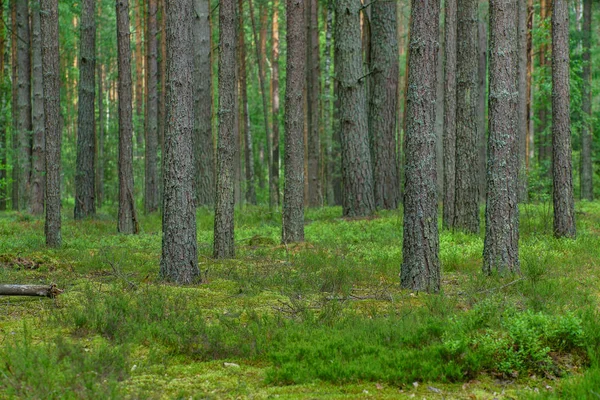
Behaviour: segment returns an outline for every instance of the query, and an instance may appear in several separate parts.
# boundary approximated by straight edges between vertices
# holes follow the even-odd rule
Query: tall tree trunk
[[[527,0],[517,0],[518,6],[518,22],[517,26],[518,32],[517,40],[518,52],[518,100],[517,104],[518,110],[518,120],[517,124],[519,164],[518,163],[519,183],[519,200],[524,203],[528,198],[528,184],[526,163],[527,153],[528,95],[527,71],[528,63],[528,43],[527,39],[528,33],[527,25],[528,21],[528,17]]]
[[[145,0],[137,0],[135,16],[135,37],[136,41],[135,48],[135,57],[134,55],[136,85],[135,86],[135,105],[136,121],[139,121],[142,117],[143,109],[143,102],[144,96],[143,92],[144,86],[144,76],[143,43],[143,27],[144,12],[143,12]],[[141,153],[144,143],[144,134],[138,123],[136,135],[137,147],[137,153]]]
[[[534,59],[533,44],[533,29],[534,21],[533,0],[528,0],[527,9],[528,16],[527,29],[528,32],[527,37],[527,94],[527,128],[526,151],[526,164],[527,174],[531,170],[534,157],[534,151],[535,147],[534,138],[534,126],[533,103],[533,92],[534,88],[533,83]]]
[[[406,134],[406,172],[405,179],[403,257],[401,272],[401,286],[416,291],[438,292],[440,288],[439,238],[438,233],[436,174],[436,141],[435,126],[437,74],[440,1],[436,0],[424,1],[412,0],[410,56],[408,79]]]
[[[306,80],[306,30],[304,26],[305,0],[287,0],[286,16],[287,22],[287,61],[285,105],[285,148],[284,159],[285,163],[282,238],[282,243],[300,242],[304,241],[304,102],[304,88]]]
[[[554,224],[554,233],[556,237],[567,237],[574,238],[576,234],[574,200],[572,179],[570,101],[570,65],[569,42],[569,13],[567,0],[553,0],[552,29],[552,133]]]
[[[18,127],[18,123],[19,117],[17,112],[18,96],[18,73],[17,50],[17,25],[16,0],[10,1],[11,19],[11,65],[12,63],[11,74],[12,81],[11,102],[12,128],[11,135],[11,147],[12,171],[11,204],[12,210],[19,210],[19,183],[18,152],[19,148]]]
[[[214,258],[230,258],[235,256],[234,243],[234,181],[235,131],[236,73],[236,9],[234,0],[220,2],[219,13],[219,25],[220,29],[219,40],[219,108],[218,112],[219,118],[217,154],[217,183],[215,213],[214,240]]]
[[[32,4],[32,13],[31,17],[32,33],[31,47],[32,71],[32,127],[33,131],[32,156],[31,196],[30,209],[31,213],[35,215],[43,215],[44,211],[44,188],[45,158],[44,151],[45,147],[44,138],[43,78],[42,69],[41,39],[40,24],[40,10],[39,0],[35,0]]]
[[[61,145],[60,112],[59,30],[58,13],[58,0],[40,0],[40,21],[42,44],[42,63],[43,81],[46,146],[46,168],[45,197],[46,209],[45,228],[46,244],[50,247],[61,247],[61,192],[60,188],[61,176]]]
[[[158,92],[157,88],[158,80],[158,73],[157,50],[158,46],[157,33],[157,0],[149,0],[147,10],[146,59],[146,85],[147,86],[145,124],[146,143],[145,150],[145,187],[144,206],[146,214],[156,212],[159,208],[158,155]]]
[[[396,139],[399,67],[398,52],[397,17],[397,5],[393,2],[379,2],[372,3],[371,22],[371,85],[369,118],[373,153],[374,173],[375,203],[378,208],[385,209],[396,209],[398,205],[399,190],[398,186],[396,148]]]
[[[76,220],[96,215],[95,191],[95,97],[96,28],[95,19],[95,0],[83,0],[80,29],[80,54],[79,67],[80,73],[78,87],[79,91],[78,112],[77,159],[75,181],[75,203],[74,216]]]
[[[134,195],[133,158],[132,100],[131,54],[130,45],[129,0],[116,0],[117,26],[118,72],[119,143],[119,158],[118,162],[119,192],[118,231],[125,234],[131,234],[138,233],[139,229],[135,208]]]
[[[444,156],[443,163],[444,167],[443,202],[443,227],[447,229],[452,229],[454,222],[455,186],[455,167],[456,145],[456,58],[457,54],[456,50],[457,42],[457,4],[456,0],[446,0],[445,7],[445,74],[444,79],[445,83],[444,98],[444,121],[443,142]]]
[[[9,124],[6,107],[8,103],[8,87],[6,83],[6,78],[5,69],[6,65],[5,61],[8,48],[7,43],[6,26],[0,23],[0,111],[0,211],[6,211],[7,189],[7,172],[6,168],[7,158],[7,131]],[[4,21],[4,0],[0,0],[0,20]],[[42,104],[42,113],[43,111],[43,102]]]
[[[247,78],[246,57],[247,57],[245,36],[244,23],[244,7],[243,0],[238,0],[238,7],[239,11],[238,18],[238,25],[239,29],[238,34],[238,53],[240,61],[239,66],[240,112],[241,121],[239,121],[240,130],[240,134],[244,139],[244,152],[246,187],[245,199],[250,204],[256,204],[256,196],[254,184],[254,170],[252,146],[252,135],[249,112],[247,92]]]
[[[157,89],[158,93],[158,98],[157,102],[158,106],[158,120],[157,124],[159,145],[161,152],[161,164],[164,157],[164,139],[166,120],[165,102],[166,100],[166,36],[166,23],[165,0],[158,0],[159,9],[161,17],[158,22],[159,22],[158,31],[160,32],[158,70],[158,85]],[[161,201],[163,188],[159,186],[159,204]]]
[[[280,50],[279,27],[279,0],[273,0],[272,29],[272,69],[271,82],[272,126],[272,133],[273,137],[272,144],[271,169],[271,176],[273,180],[273,185],[276,189],[277,201],[279,205],[280,199],[279,191],[280,169],[280,134],[279,130],[280,116],[279,71],[279,56]],[[252,149],[247,142],[247,150],[246,157],[250,157],[250,163],[252,163],[251,151]]]
[[[326,17],[325,57],[323,108],[323,121],[325,129],[326,147],[326,154],[324,162],[326,163],[326,196],[328,206],[335,206],[334,176],[336,167],[336,163],[333,156],[333,134],[334,130],[332,122],[332,116],[333,96],[331,84],[332,78],[332,64],[331,53],[333,29],[333,4],[334,0],[327,0]]]
[[[477,143],[478,149],[478,170],[479,198],[480,204],[485,204],[486,200],[486,182],[487,178],[486,171],[487,141],[486,142],[487,132],[486,106],[488,101],[487,91],[488,59],[488,38],[489,34],[488,30],[489,10],[488,0],[479,0],[480,5],[478,24],[478,83],[479,87],[478,92],[477,109],[476,113],[477,117],[477,125],[478,139]]]
[[[194,109],[195,113],[194,124],[194,143],[196,206],[214,206],[214,151],[212,129],[212,72],[210,56],[211,45],[210,12],[210,5],[208,0],[194,0],[195,16],[193,24],[194,40],[194,75],[193,79],[195,91],[194,100]]]
[[[362,57],[362,49],[360,25],[360,14],[362,6],[360,0],[336,0],[336,17],[335,44],[339,58],[335,62],[339,64],[339,72],[337,76],[339,83],[339,96],[340,100],[339,113],[341,134],[342,162],[342,175],[344,195],[343,202],[343,216],[348,217],[359,217],[371,215],[375,210],[372,166],[368,136],[368,121],[366,95],[366,83]]]
[[[18,186],[17,190],[18,196],[18,207],[13,209],[27,210],[30,204],[31,186],[31,133],[32,129],[31,88],[30,30],[28,1],[24,0],[18,0],[16,4],[17,40],[17,118],[17,131],[19,147],[17,158],[18,178],[17,176]]]
[[[160,275],[167,280],[182,284],[190,284],[196,282],[200,275],[197,252],[197,232],[194,189],[194,156],[192,147],[194,126],[194,87],[193,83],[194,59],[193,51],[194,35],[192,30],[194,5],[193,0],[166,0],[167,78],[166,108],[167,114],[165,137],[164,172],[163,229],[162,255],[160,266]]]
[[[105,114],[104,101],[104,77],[102,64],[97,60],[96,64],[98,89],[98,107],[97,152],[96,179],[96,193],[97,207],[101,208],[104,201],[104,167],[105,163],[104,150]]]
[[[317,207],[322,205],[322,193],[321,182],[319,174],[321,161],[320,156],[319,117],[320,104],[319,99],[320,90],[319,45],[318,12],[318,4],[317,0],[307,0],[307,58],[307,84],[308,140],[307,144],[308,150],[308,176],[309,190],[308,203],[310,207]]]
[[[490,56],[489,129],[487,175],[487,197],[483,271],[489,275],[492,271],[519,273],[518,241],[519,237],[518,183],[520,130],[518,128],[520,113],[518,106],[518,99],[515,95],[518,91],[518,67],[519,63],[517,21],[519,0],[491,0],[490,5]]]
[[[478,0],[457,0],[457,73],[456,134],[455,210],[454,227],[458,229],[473,233],[479,233],[479,193],[480,171],[473,166],[479,166],[479,154],[480,132],[478,132],[477,109],[479,91],[478,78]]]
[[[551,156],[548,144],[549,140],[549,134],[547,133],[548,121],[548,116],[547,101],[542,101],[538,104],[536,104],[538,114],[537,119],[539,122],[539,127],[536,129],[538,146],[538,161],[545,176],[549,174],[549,166],[551,162],[550,158]],[[540,90],[542,90],[541,86],[545,85],[546,81],[546,68],[548,63],[547,52],[547,45],[543,42],[540,46],[539,50],[540,84]],[[553,0],[540,0],[540,23],[544,23],[551,14],[550,6],[549,3]]]
[[[583,0],[583,20],[582,33],[583,39],[582,43],[583,47],[583,68],[582,79],[583,83],[582,98],[583,126],[582,124],[581,141],[582,150],[581,159],[581,179],[580,183],[581,189],[581,198],[592,201],[594,196],[593,193],[593,174],[592,151],[592,144],[591,121],[592,116],[591,109],[591,41],[592,1],[593,0]]]

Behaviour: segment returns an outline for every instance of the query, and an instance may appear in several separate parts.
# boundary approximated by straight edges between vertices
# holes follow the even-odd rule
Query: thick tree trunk
[[[571,155],[572,151],[571,142],[570,99],[570,65],[569,42],[569,13],[567,0],[553,0],[552,29],[552,135],[554,222],[554,233],[556,237],[567,237],[574,238],[576,234]]]
[[[98,89],[98,107],[97,152],[96,179],[96,193],[97,207],[101,208],[104,201],[104,161],[105,163],[104,150],[105,113],[104,102],[104,77],[102,64],[97,60],[96,64]]]
[[[440,1],[430,0],[428,4],[418,0],[413,0],[411,14],[410,61],[409,65],[406,122],[406,165],[404,207],[403,261],[400,275],[402,287],[417,291],[437,292],[440,288],[440,273],[438,223],[437,213],[435,112],[438,51]]]
[[[132,88],[131,65],[129,12],[129,0],[116,0],[117,26],[118,66],[118,97],[119,119],[119,158],[118,162],[119,192],[118,231],[125,234],[131,234],[138,233],[139,229],[134,202],[133,151],[132,108]]]
[[[592,201],[594,197],[593,190],[593,173],[592,150],[592,143],[591,120],[592,116],[591,107],[591,39],[592,0],[583,0],[583,19],[582,34],[583,38],[582,42],[583,48],[583,68],[582,79],[583,83],[582,98],[582,102],[583,122],[581,136],[581,175],[580,173],[581,198]]]
[[[31,186],[31,136],[32,130],[31,85],[30,30],[28,1],[24,0],[16,1],[17,43],[17,83],[17,134],[19,146],[18,154],[16,154],[16,163],[13,167],[18,169],[18,174],[17,179],[18,187],[13,186],[13,190],[17,188],[18,198],[18,206],[13,205],[13,209],[20,210],[27,210],[30,204]]]
[[[456,135],[456,60],[457,54],[456,50],[457,42],[457,4],[456,0],[446,0],[445,7],[445,50],[444,103],[443,160],[444,181],[443,188],[443,216],[442,221],[444,229],[453,229],[454,219],[455,191],[455,177]]]
[[[79,91],[78,112],[77,158],[75,180],[75,204],[74,215],[75,219],[81,219],[95,215],[96,210],[95,195],[95,91],[96,34],[95,13],[96,0],[83,0],[82,5],[82,10],[80,30],[80,39],[79,80],[78,87]]]
[[[58,12],[58,0],[40,0],[40,20],[42,44],[42,63],[43,81],[46,147],[46,171],[45,194],[46,211],[45,226],[46,244],[50,247],[61,247],[61,192],[60,188],[61,178],[61,148],[60,109],[59,33]]]
[[[307,144],[308,170],[308,181],[309,185],[308,204],[311,207],[317,207],[322,205],[322,187],[319,173],[321,161],[321,151],[319,132],[320,98],[320,81],[319,54],[320,50],[319,41],[318,18],[318,4],[317,0],[307,0],[306,6],[307,24],[307,86],[308,140]]]
[[[518,32],[517,40],[518,52],[518,103],[517,101],[518,113],[517,131],[519,161],[518,165],[519,181],[519,201],[524,202],[528,201],[528,184],[526,163],[527,153],[528,95],[527,70],[528,64],[528,28],[527,30],[528,17],[527,0],[517,0],[518,6],[518,22],[517,26]]]
[[[31,40],[32,78],[32,127],[33,131],[32,150],[31,196],[30,211],[33,215],[43,215],[44,211],[44,188],[45,158],[44,151],[45,147],[44,138],[43,78],[42,69],[41,39],[40,22],[40,9],[39,0],[35,0],[32,4],[32,13],[31,17],[32,33]]]
[[[518,0],[491,0],[490,5],[490,64],[489,123],[486,219],[483,272],[489,274],[493,271],[519,273],[518,241],[519,237],[518,184],[520,130],[518,128],[520,113],[518,106],[518,75],[517,68],[519,61],[517,31]]]
[[[478,77],[478,0],[457,0],[457,71],[456,136],[455,208],[454,228],[473,233],[479,233],[479,187],[480,178],[479,163],[479,153],[480,133],[477,128],[477,108],[479,92]]]
[[[285,164],[282,239],[282,243],[300,242],[304,241],[304,102],[304,87],[306,79],[306,30],[304,26],[305,0],[287,0],[286,16],[287,22],[287,53],[288,51],[286,78],[285,111],[285,151],[284,158]]]
[[[158,46],[157,33],[157,0],[149,0],[148,4],[146,46],[147,51],[146,58],[146,85],[147,89],[146,102],[145,127],[145,187],[144,206],[146,214],[152,213],[158,211],[159,207],[158,142],[158,92],[157,88],[158,80],[158,73],[157,50]]]
[[[194,128],[195,190],[197,206],[213,206],[215,193],[214,182],[214,150],[212,130],[212,72],[210,56],[211,45],[210,14],[210,5],[208,0],[194,0],[194,20],[193,24],[194,40],[194,75],[193,79],[195,91],[194,100]]]
[[[273,185],[276,189],[277,193],[277,202],[280,202],[279,188],[280,174],[280,131],[279,127],[280,119],[279,115],[280,113],[279,75],[279,56],[280,50],[279,27],[279,0],[273,0],[272,31],[272,71],[271,82],[272,126],[272,132],[273,138],[272,142],[271,169],[271,176],[273,180]],[[250,157],[250,161],[247,165],[252,164],[252,149],[247,140],[246,147],[246,158]]]
[[[182,284],[195,283],[201,274],[198,267],[195,201],[193,184],[194,176],[194,156],[192,147],[194,126],[194,87],[193,83],[194,59],[193,51],[194,35],[192,30],[194,6],[193,0],[166,0],[167,78],[166,108],[167,116],[165,135],[165,148],[163,173],[164,185],[163,236],[160,275],[167,280]]]
[[[394,209],[398,207],[399,194],[397,170],[396,141],[398,90],[399,62],[398,58],[397,7],[394,2],[384,2],[380,1],[372,4],[371,23],[371,56],[370,65],[372,77],[370,91],[370,111],[369,116],[374,172],[375,203],[378,208],[385,209]]]
[[[343,196],[343,216],[348,217],[361,217],[371,215],[375,209],[372,166],[368,135],[368,124],[365,71],[363,67],[360,22],[361,0],[336,0],[336,16],[335,45],[337,49],[339,72],[337,76],[339,83],[339,114],[341,134]]]
[[[234,257],[234,175],[235,131],[236,73],[236,9],[234,0],[227,0],[220,3],[219,12],[219,25],[220,29],[219,44],[219,108],[218,113],[219,119],[217,155],[217,183],[215,213],[214,240],[214,258],[229,258]]]

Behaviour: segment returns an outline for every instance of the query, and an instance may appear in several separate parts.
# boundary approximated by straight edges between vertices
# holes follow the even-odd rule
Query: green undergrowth
[[[547,205],[521,206],[521,274],[513,276],[482,275],[482,237],[442,231],[439,241],[443,273],[442,294],[431,295],[400,290],[398,274],[401,263],[402,217],[398,212],[380,212],[375,218],[351,221],[339,218],[339,207],[307,211],[306,244],[280,245],[281,215],[257,206],[236,211],[236,259],[219,262],[211,258],[212,217],[208,209],[198,211],[199,263],[204,283],[190,287],[175,287],[158,280],[161,232],[159,215],[142,218],[142,235],[124,236],[115,233],[114,209],[103,210],[97,219],[77,223],[69,218],[64,221],[64,246],[57,251],[44,248],[42,220],[13,212],[0,215],[0,281],[4,283],[55,283],[65,291],[58,299],[0,298],[0,398],[271,398],[399,398],[415,395],[427,398],[486,398],[499,397],[596,398],[600,391],[600,332],[598,274],[600,247],[600,203],[578,203],[578,240],[556,240],[548,232]]]

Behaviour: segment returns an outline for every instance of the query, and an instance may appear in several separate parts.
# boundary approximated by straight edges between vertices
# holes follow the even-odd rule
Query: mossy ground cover
[[[159,215],[142,218],[142,234],[135,236],[116,235],[114,210],[104,209],[96,220],[80,222],[64,219],[64,247],[54,251],[44,247],[43,221],[12,212],[0,215],[0,283],[55,283],[65,291],[58,299],[0,298],[0,398],[78,399],[83,398],[320,398],[454,398],[479,399],[531,397],[593,399],[600,398],[600,288],[600,203],[578,203],[578,240],[554,240],[547,205],[521,206],[521,276],[485,276],[481,273],[483,237],[443,231],[440,238],[444,289],[438,296],[400,290],[398,276],[402,255],[402,216],[397,212],[380,212],[375,218],[351,221],[339,218],[340,208],[307,211],[306,244],[280,245],[280,215],[263,208],[244,208],[236,213],[237,258],[223,262],[211,259],[212,217],[208,210],[198,210],[199,261],[204,283],[190,287],[176,287],[157,280],[161,240]]]

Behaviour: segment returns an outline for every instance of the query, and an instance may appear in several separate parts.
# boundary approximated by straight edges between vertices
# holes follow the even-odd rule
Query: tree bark
[[[137,0],[137,4],[135,6],[135,53],[134,57],[135,71],[135,103],[136,121],[139,121],[142,117],[143,112],[144,84],[144,58],[142,54],[143,52],[143,27],[144,12],[143,12],[145,0]],[[137,148],[137,154],[141,154],[141,150],[144,144],[144,134],[137,123],[138,131],[136,134]]]
[[[146,102],[145,127],[145,187],[144,206],[146,214],[152,213],[158,211],[159,207],[158,142],[158,71],[157,52],[158,48],[157,31],[157,0],[149,0],[147,10],[147,22],[146,47],[147,51],[146,58],[146,85],[147,89]]]
[[[456,0],[446,0],[445,7],[445,72],[444,79],[445,83],[444,98],[444,120],[443,143],[444,154],[443,159],[444,170],[443,199],[443,216],[442,221],[444,229],[453,229],[454,220],[455,186],[456,127],[456,60],[457,54],[456,50],[457,42],[457,4]]]
[[[485,232],[483,272],[489,274],[493,271],[519,273],[518,242],[519,238],[518,177],[520,155],[519,144],[522,132],[517,128],[520,122],[518,74],[518,66],[519,62],[517,22],[519,0],[491,0],[490,5],[490,62],[489,125],[487,179],[486,226]]]
[[[61,178],[61,144],[62,136],[60,126],[60,107],[59,34],[58,11],[58,0],[40,0],[40,21],[42,44],[42,61],[44,104],[46,144],[46,157],[45,161],[46,167],[45,198],[46,207],[45,232],[47,246],[56,248],[61,246],[61,192],[60,188]]]
[[[409,62],[406,125],[406,172],[405,177],[403,259],[400,277],[402,287],[417,291],[439,292],[440,287],[440,273],[438,223],[437,212],[436,142],[435,125],[438,49],[440,0],[431,0],[425,3],[419,0],[412,0],[411,16],[410,63]]]
[[[536,130],[538,149],[538,162],[541,167],[544,176],[548,176],[550,169],[550,150],[548,145],[549,139],[549,135],[547,131],[548,123],[548,116],[547,101],[542,101],[537,104],[536,110],[538,114],[537,119],[539,122],[538,127]],[[546,70],[548,62],[546,39],[540,45],[539,52],[540,82],[540,92],[545,90],[541,87],[546,85]],[[540,23],[544,23],[551,15],[549,3],[553,0],[540,0]]]
[[[273,185],[276,189],[277,193],[277,202],[280,202],[279,188],[280,174],[280,134],[279,130],[280,116],[279,71],[279,56],[280,50],[279,27],[279,0],[273,0],[272,31],[272,74],[271,78],[272,130],[273,139],[272,144],[271,169],[271,176],[273,180]],[[246,157],[250,157],[250,163],[252,163],[251,151],[252,149],[247,141],[246,145],[247,147]]]
[[[17,28],[16,5],[16,0],[10,0],[11,22],[11,77],[12,81],[11,88],[11,105],[12,127],[11,136],[12,166],[11,179],[12,177],[11,198],[11,204],[12,210],[19,210],[19,192],[18,188],[19,182],[18,177],[19,173],[18,162],[18,155],[19,145],[17,125],[18,117],[17,109],[18,97],[18,84],[14,84],[18,81],[17,42]]]
[[[564,237],[574,238],[576,234],[574,200],[572,179],[570,101],[570,65],[569,42],[569,12],[566,0],[553,0],[552,29],[552,134],[554,220],[554,235],[559,238]]]
[[[4,285],[0,285],[0,296],[24,296],[47,297],[53,298],[63,292],[54,285],[6,285],[2,284]]]
[[[118,66],[118,97],[119,119],[119,158],[118,162],[119,190],[118,232],[126,234],[137,234],[139,230],[134,201],[133,152],[132,107],[132,87],[131,64],[129,9],[129,0],[116,0],[117,26]]]
[[[528,201],[528,181],[526,164],[527,154],[528,98],[527,67],[528,69],[528,31],[527,27],[528,21],[528,17],[527,0],[517,0],[518,6],[518,22],[517,26],[518,32],[517,42],[518,50],[518,107],[518,120],[517,124],[519,164],[518,163],[519,183],[519,201],[524,202]]]
[[[324,161],[326,164],[326,199],[329,206],[336,205],[334,185],[336,166],[337,164],[334,159],[333,142],[334,129],[332,116],[333,96],[331,84],[332,78],[332,59],[331,54],[333,30],[333,4],[334,0],[327,0],[326,17],[325,59],[324,82],[323,121],[325,129],[326,147],[326,156]]]
[[[160,270],[161,277],[179,284],[188,284],[195,283],[201,274],[198,267],[195,199],[193,187],[194,171],[194,156],[192,147],[194,126],[194,88],[193,84],[194,58],[193,52],[194,36],[192,29],[194,7],[193,0],[166,0],[167,78],[165,148],[163,174],[164,184],[163,237]]]
[[[304,26],[304,20],[306,0],[287,0],[286,16],[287,22],[287,59],[285,109],[285,152],[284,157],[285,163],[282,238],[282,243],[300,242],[304,241],[304,100],[304,87],[306,80],[306,30]]]
[[[5,61],[8,48],[7,43],[6,25],[0,24],[0,31],[0,113],[0,211],[6,211],[7,189],[8,185],[7,180],[7,129],[9,125],[8,116],[6,108],[8,101],[9,92],[6,78],[5,69],[6,65]],[[0,0],[0,20],[4,21],[4,0]],[[42,114],[43,112],[43,102],[42,104]]]
[[[31,40],[32,80],[32,127],[33,131],[32,144],[32,163],[30,212],[34,215],[43,215],[44,211],[44,179],[45,161],[44,150],[45,146],[44,139],[43,77],[42,70],[41,38],[40,25],[40,9],[39,0],[35,0],[32,4],[32,13],[31,17],[32,33]]]
[[[487,123],[486,106],[488,102],[487,90],[488,62],[488,41],[489,31],[488,27],[489,13],[489,0],[479,0],[478,39],[478,94],[477,109],[476,113],[477,117],[477,129],[478,135],[477,139],[478,153],[478,166],[479,204],[485,204],[486,200],[486,182],[487,178],[486,171],[487,143],[486,139],[487,135]]]
[[[96,192],[97,208],[101,208],[104,201],[104,170],[105,158],[104,154],[105,118],[104,93],[104,77],[102,64],[97,60],[96,65],[96,69],[98,89],[98,110],[97,151],[96,180]]]
[[[457,72],[456,133],[456,156],[454,228],[473,233],[479,233],[479,193],[480,171],[473,166],[479,166],[479,153],[480,133],[477,128],[477,105],[479,92],[478,79],[478,0],[457,0]]]
[[[368,124],[365,71],[363,67],[360,22],[361,0],[336,0],[336,16],[335,45],[337,49],[339,68],[338,80],[339,84],[339,114],[341,134],[343,196],[343,216],[348,217],[362,217],[372,215],[375,210],[373,180],[373,173],[368,136]]]
[[[399,63],[398,57],[397,8],[396,3],[379,1],[372,4],[371,21],[371,85],[369,118],[373,153],[374,173],[375,203],[378,208],[385,209],[394,209],[398,207],[399,194],[397,170],[396,141]]]
[[[580,176],[581,198],[592,201],[594,197],[593,188],[592,136],[591,123],[592,114],[591,83],[591,32],[592,10],[592,0],[583,0],[583,10],[582,43],[583,47],[582,96],[582,104],[583,120],[581,136],[581,172]]]
[[[214,240],[214,258],[231,258],[235,256],[234,243],[234,179],[235,131],[236,73],[236,9],[234,0],[225,0],[220,3],[219,12],[219,25],[220,29],[219,44],[219,108],[218,112],[219,118],[217,156],[217,183],[215,213]]]
[[[210,5],[208,0],[194,0],[194,47],[194,86],[195,90],[194,101],[194,146],[196,202],[196,206],[214,206],[214,150],[212,130],[212,72],[210,56],[211,39],[210,18]]]
[[[319,41],[318,18],[318,4],[317,0],[308,0],[306,4],[307,26],[307,86],[308,138],[307,147],[308,151],[307,155],[308,159],[308,181],[309,185],[308,204],[311,207],[318,207],[322,205],[322,186],[319,174],[321,161],[320,157],[321,151],[319,132],[319,116],[320,104],[319,100],[320,88],[320,79],[319,54],[320,50]]]
[[[82,5],[80,32],[80,39],[79,80],[78,87],[79,91],[78,110],[77,156],[75,180],[75,203],[74,216],[76,220],[94,216],[96,212],[95,192],[95,81],[96,43],[95,0],[83,0]]]

